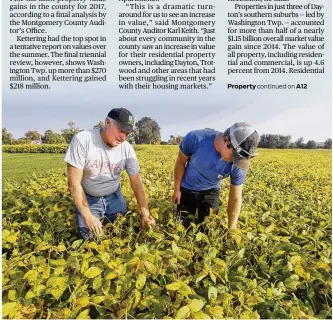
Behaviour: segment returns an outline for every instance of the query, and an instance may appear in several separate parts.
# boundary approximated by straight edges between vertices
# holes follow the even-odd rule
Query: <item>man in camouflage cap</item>
[[[188,215],[194,215],[198,210],[198,218],[195,222],[199,223],[203,222],[205,217],[209,215],[211,209],[217,212],[220,204],[219,198],[221,185],[224,179],[230,177],[231,182],[227,209],[228,217],[228,229],[236,229],[241,207],[242,195],[242,188],[247,172],[249,168],[251,159],[257,155],[256,151],[260,138],[258,133],[252,125],[246,122],[240,122],[234,124],[223,133],[212,130],[197,130],[189,132],[184,138],[180,145],[180,148],[174,170],[174,192],[172,198],[177,205],[177,213],[183,220],[184,227],[188,227],[192,221]]]

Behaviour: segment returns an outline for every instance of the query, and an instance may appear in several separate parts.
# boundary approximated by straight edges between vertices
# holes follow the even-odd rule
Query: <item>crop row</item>
[[[149,201],[152,215],[156,218],[159,227],[155,230],[142,230],[137,215],[136,204],[126,175],[122,180],[122,189],[130,210],[126,217],[117,220],[114,224],[105,223],[103,236],[90,242],[77,241],[74,208],[67,186],[65,171],[52,172],[47,178],[34,178],[20,185],[5,185],[3,191],[3,317],[18,318],[232,318],[256,319],[263,318],[331,318],[331,198],[330,153],[319,152],[295,152],[267,151],[254,161],[244,189],[243,207],[238,230],[230,233],[226,229],[225,207],[228,196],[228,182],[223,186],[221,194],[222,206],[219,213],[206,219],[203,230],[199,231],[196,225],[186,231],[174,216],[174,205],[169,201],[172,190],[172,168],[177,148],[152,149],[148,146],[145,152],[138,152],[142,178]]]

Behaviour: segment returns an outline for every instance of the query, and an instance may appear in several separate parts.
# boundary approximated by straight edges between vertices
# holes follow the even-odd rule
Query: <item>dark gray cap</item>
[[[126,132],[134,132],[134,119],[133,115],[128,109],[122,108],[114,108],[108,113],[108,117],[115,120],[119,125],[122,130]]]
[[[229,130],[230,141],[233,147],[232,158],[234,164],[240,168],[246,170],[249,168],[251,159],[252,158],[257,155],[257,149],[260,139],[260,137],[257,131],[250,123],[244,122],[238,122],[231,126]]]

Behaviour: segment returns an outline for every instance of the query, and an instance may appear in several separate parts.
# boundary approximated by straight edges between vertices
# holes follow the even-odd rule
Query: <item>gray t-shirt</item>
[[[135,175],[139,173],[139,167],[135,152],[130,143],[126,141],[115,147],[108,147],[103,141],[100,135],[99,129],[88,131],[82,131],[73,137],[65,155],[64,161],[75,167],[83,170],[82,186],[85,192],[90,195],[99,197],[108,195],[116,191],[119,185],[121,172],[125,169],[129,175]]]

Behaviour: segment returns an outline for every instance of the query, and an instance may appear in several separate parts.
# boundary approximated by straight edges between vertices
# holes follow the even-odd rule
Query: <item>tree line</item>
[[[61,133],[57,133],[52,130],[46,130],[43,135],[36,130],[30,130],[25,133],[24,137],[16,139],[14,137],[6,128],[2,128],[2,144],[28,144],[34,142],[32,141],[48,144],[56,144],[69,143],[75,134],[76,134],[80,131],[73,121],[68,123],[69,128],[61,129]]]
[[[273,148],[280,149],[293,148],[310,149],[314,149],[319,147],[327,149],[332,149],[332,139],[330,138],[326,139],[322,144],[317,142],[313,140],[308,140],[306,143],[303,137],[298,138],[295,142],[291,141],[292,137],[290,135],[268,134],[261,134],[260,139],[259,148]]]
[[[73,121],[68,123],[69,128],[62,129],[60,133],[58,133],[52,130],[46,130],[43,134],[35,130],[29,130],[23,137],[16,139],[14,137],[6,128],[2,128],[2,144],[27,144],[32,143],[55,144],[69,143],[75,134],[76,134],[82,130],[77,127]],[[161,129],[156,120],[149,117],[144,117],[135,123],[135,132],[130,134],[128,137],[129,142],[135,144],[161,144]],[[104,128],[104,121],[99,121],[100,122],[89,129],[92,129]]]
[[[42,134],[35,130],[31,130],[26,133],[24,137],[17,139],[5,128],[2,129],[2,144],[25,144],[35,142],[47,144],[54,144],[69,143],[75,134],[81,131],[72,121],[68,123],[68,128],[62,129],[60,134],[51,130],[47,130]],[[133,144],[151,144],[174,145],[180,144],[184,137],[180,135],[170,135],[168,141],[161,141],[161,129],[157,121],[149,117],[144,117],[136,122],[134,127],[135,131],[128,136],[128,141]],[[326,141],[320,144],[313,140],[305,141],[303,137],[298,138],[295,142],[291,141],[292,137],[290,135],[270,134],[262,134],[260,139],[259,148],[275,148],[279,149],[294,148],[312,149],[320,147],[321,148],[332,149],[332,139],[330,138],[326,139]],[[94,129],[102,128],[104,125],[104,121],[101,121],[92,127]],[[208,130],[218,131],[211,128],[204,128]]]

